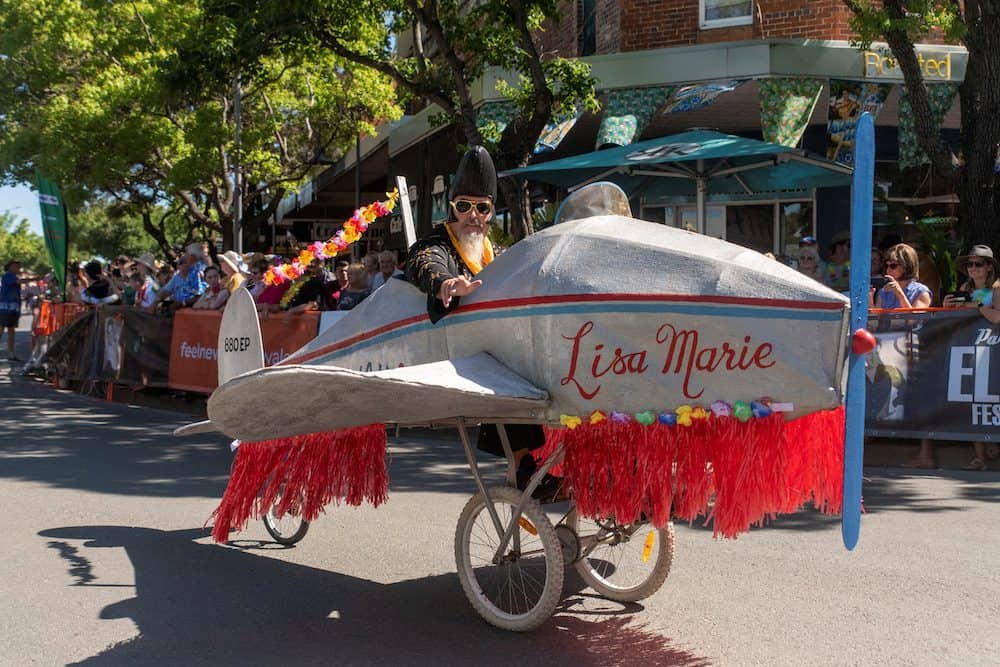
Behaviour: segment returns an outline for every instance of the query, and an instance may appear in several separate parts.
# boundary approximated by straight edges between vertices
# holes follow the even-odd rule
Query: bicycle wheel
[[[274,512],[281,500],[280,496],[263,517],[263,522],[267,531],[276,542],[285,545],[292,545],[303,539],[309,529],[309,523],[302,518],[297,508],[289,509],[280,517]]]
[[[673,522],[668,522],[662,529],[657,529],[647,522],[621,525],[612,520],[593,520],[580,517],[574,505],[566,518],[566,525],[575,531],[580,543],[581,557],[575,564],[576,569],[588,586],[608,599],[623,602],[634,602],[650,596],[660,589],[670,572],[674,550],[674,537]]]
[[[553,613],[562,593],[564,566],[561,546],[551,522],[537,501],[529,499],[518,520],[518,525],[499,563],[492,562],[500,539],[482,495],[477,493],[467,503],[459,519],[455,541],[455,553],[459,579],[467,598],[478,613],[489,623],[505,630],[529,631],[544,623]],[[504,529],[510,524],[515,509],[521,498],[521,491],[508,487],[492,487],[488,492]]]

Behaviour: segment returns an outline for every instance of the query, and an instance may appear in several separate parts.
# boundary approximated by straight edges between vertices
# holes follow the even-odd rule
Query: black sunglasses
[[[966,263],[966,267],[973,268],[982,268],[988,266],[988,264],[984,262],[976,262],[970,261]]]
[[[493,206],[492,202],[488,201],[473,202],[473,201],[465,199],[459,199],[450,202],[456,212],[464,214],[470,212],[474,206],[476,211],[483,215],[489,214],[492,210]]]

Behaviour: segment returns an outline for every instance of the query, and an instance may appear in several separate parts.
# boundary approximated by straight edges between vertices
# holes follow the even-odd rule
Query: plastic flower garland
[[[694,421],[708,419],[712,417],[734,417],[741,422],[746,422],[752,418],[764,418],[775,412],[792,412],[793,406],[789,403],[778,403],[767,397],[748,402],[738,401],[731,405],[723,401],[714,401],[708,409],[701,406],[682,405],[675,410],[659,413],[651,410],[631,415],[627,413],[612,411],[609,416],[598,410],[588,416],[560,415],[560,424],[571,430],[587,422],[593,425],[608,419],[620,423],[628,423],[632,421],[648,426],[658,422],[670,426],[691,426]]]
[[[290,262],[270,267],[263,277],[266,285],[282,284],[287,281],[296,279],[303,275],[314,259],[322,261],[334,257],[340,252],[348,248],[350,244],[358,241],[367,230],[369,225],[378,218],[389,214],[394,210],[399,196],[398,189],[387,194],[387,201],[378,201],[356,210],[350,219],[346,221],[334,237],[325,242],[316,241],[300,252],[299,256]]]

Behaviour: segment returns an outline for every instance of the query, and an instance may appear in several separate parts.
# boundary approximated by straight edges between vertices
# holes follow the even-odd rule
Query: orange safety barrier
[[[57,303],[49,301],[41,301],[39,313],[33,324],[32,336],[49,336],[81,316],[87,311],[88,306],[84,304],[72,303]]]
[[[217,375],[218,338],[222,313],[217,311],[182,309],[174,315],[167,386],[180,390],[210,393],[217,387]],[[274,316],[260,320],[266,366],[277,363],[313,339],[318,334],[319,312],[307,312],[286,317]]]

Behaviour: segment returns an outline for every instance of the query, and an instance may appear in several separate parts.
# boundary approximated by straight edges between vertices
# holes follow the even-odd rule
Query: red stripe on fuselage
[[[800,310],[841,310],[844,304],[820,302],[807,302],[783,299],[762,299],[738,297],[694,295],[630,294],[606,293],[586,295],[557,295],[526,297],[496,300],[460,306],[448,315],[488,310],[516,308],[525,306],[577,302],[581,303],[600,302],[691,302],[764,307],[776,307]],[[330,344],[290,361],[286,360],[279,363],[303,363],[321,356],[335,352],[362,341],[427,319],[427,314],[422,314],[387,324],[358,335]]]

